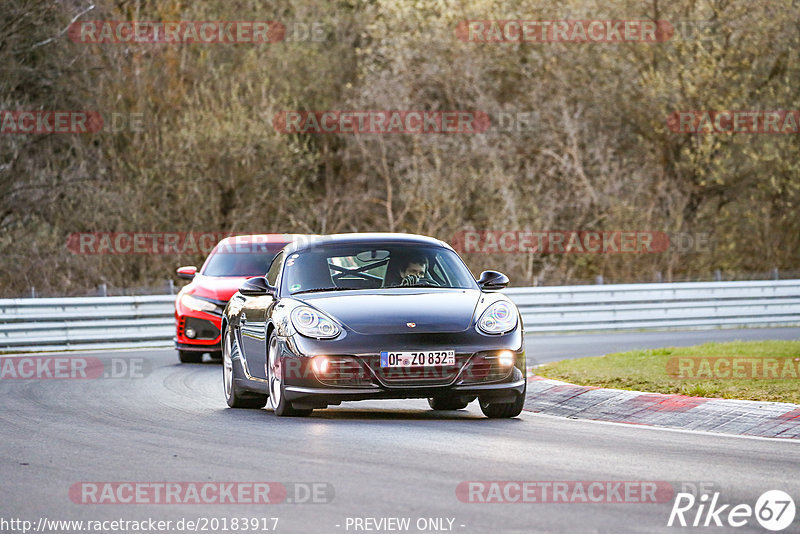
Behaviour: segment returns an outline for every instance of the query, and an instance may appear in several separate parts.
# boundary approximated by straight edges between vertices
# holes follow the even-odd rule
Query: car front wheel
[[[268,351],[268,364],[269,398],[270,404],[277,416],[306,416],[312,413],[313,409],[297,409],[293,407],[291,402],[286,399],[284,377],[285,377],[284,368],[279,353],[277,338],[274,334],[269,338]]]
[[[428,403],[431,409],[439,411],[440,410],[458,410],[466,408],[470,401],[468,400],[464,400],[460,397],[432,397],[428,399]]]
[[[178,350],[179,359],[181,363],[201,363],[203,358],[203,353],[194,351]]]
[[[238,351],[238,346],[234,346],[232,335],[228,332],[224,337],[222,342],[223,348],[222,354],[223,366],[223,382],[224,392],[228,406],[232,408],[245,408],[256,409],[263,408],[267,402],[267,396],[243,391],[236,383],[236,377],[233,360],[234,351]]]
[[[510,403],[492,403],[481,400],[479,401],[481,410],[486,417],[491,418],[510,418],[517,417],[521,412],[524,405],[526,394],[526,385],[523,390],[522,394],[518,395],[515,401]]]

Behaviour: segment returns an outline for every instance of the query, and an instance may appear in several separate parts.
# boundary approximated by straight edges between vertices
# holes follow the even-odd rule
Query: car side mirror
[[[507,287],[510,281],[508,277],[504,274],[496,271],[492,271],[483,271],[477,281],[482,290],[499,290]]]
[[[245,280],[239,288],[239,292],[244,295],[251,296],[275,295],[275,288],[269,285],[265,277],[254,277]]]
[[[198,269],[194,266],[185,266],[177,269],[176,272],[179,277],[188,280],[192,280],[195,276]]]

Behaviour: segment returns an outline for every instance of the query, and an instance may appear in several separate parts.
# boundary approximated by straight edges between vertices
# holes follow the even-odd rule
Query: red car
[[[181,363],[201,363],[204,353],[209,353],[212,359],[221,359],[220,344],[220,331],[222,315],[228,301],[246,278],[264,275],[275,255],[287,244],[293,241],[297,236],[285,234],[259,234],[227,237],[218,243],[208,256],[199,272],[195,266],[187,266],[177,269],[178,276],[192,281],[178,292],[175,304],[176,335],[175,344]]]

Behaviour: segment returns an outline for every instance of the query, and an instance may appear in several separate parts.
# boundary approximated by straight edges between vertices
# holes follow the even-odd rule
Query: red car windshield
[[[238,246],[227,249],[220,249],[219,247],[212,252],[207,261],[201,274],[205,276],[225,277],[244,277],[264,275],[276,254],[284,247],[286,243],[258,243]]]

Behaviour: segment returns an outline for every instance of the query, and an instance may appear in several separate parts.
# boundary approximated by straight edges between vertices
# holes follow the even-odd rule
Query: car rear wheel
[[[224,334],[222,345],[223,345],[222,358],[223,362],[223,384],[226,401],[229,407],[234,408],[242,408],[259,409],[264,407],[267,402],[267,396],[249,392],[242,391],[240,387],[236,385],[236,376],[233,361],[234,351],[238,351],[238,346],[234,348],[232,336]]]
[[[179,359],[181,363],[201,363],[202,361],[203,353],[194,351],[178,350]]]
[[[515,401],[510,403],[493,403],[480,401],[480,408],[484,415],[489,418],[510,418],[517,417],[521,412],[523,408],[525,400],[526,386],[523,390],[522,394],[518,395]]]
[[[434,410],[458,410],[466,408],[470,401],[469,400],[465,401],[460,397],[432,397],[427,399],[429,406]]]
[[[277,336],[271,335],[269,340],[268,349],[268,376],[270,396],[269,396],[270,404],[277,416],[306,416],[312,413],[313,409],[297,409],[293,407],[291,402],[287,400],[285,395],[284,370],[278,349]]]

